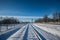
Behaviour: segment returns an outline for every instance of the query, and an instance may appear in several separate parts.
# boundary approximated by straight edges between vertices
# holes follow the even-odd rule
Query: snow
[[[39,40],[36,35],[31,25],[29,25],[28,37],[28,40]]]
[[[7,40],[40,40],[38,39],[42,40],[44,39],[45,40],[60,40],[60,25],[56,25],[48,24],[34,23],[34,24],[29,23],[27,24],[22,24],[16,25],[16,28],[21,28],[19,30],[10,36]]]
[[[15,25],[14,24],[10,24],[9,26],[8,24],[5,25],[4,23],[2,26],[0,26],[1,27],[1,30],[0,30],[0,35],[4,34],[5,33],[10,31],[16,29],[16,28],[21,28],[23,26],[27,24],[15,24]],[[7,29],[7,27],[9,28]],[[8,26],[7,25],[8,25]]]
[[[8,40],[38,40],[38,39],[31,25],[29,24],[28,24],[24,26],[19,30],[7,39]],[[27,30],[28,27],[28,32]],[[27,32],[27,36],[26,34]]]
[[[60,37],[60,25],[56,25],[48,24],[36,23],[34,23],[34,25],[45,31],[46,31],[56,36]]]
[[[14,34],[7,39],[8,40],[18,40],[16,39],[20,40],[18,39],[22,40],[25,33],[27,27],[26,26],[28,25],[24,26]]]

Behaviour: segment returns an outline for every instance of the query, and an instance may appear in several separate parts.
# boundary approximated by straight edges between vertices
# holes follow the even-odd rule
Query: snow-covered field
[[[2,24],[4,25],[0,26],[0,35],[10,31],[19,27],[20,28],[25,25],[27,24]],[[7,25],[8,25],[8,26],[7,27]],[[8,29],[7,30],[7,28],[8,28]]]
[[[42,29],[42,28],[39,27],[44,25],[41,24],[40,26],[40,23],[38,27],[37,25],[39,24],[33,24],[35,25],[31,24],[28,24],[24,26],[19,30],[8,38],[7,40],[60,40],[60,38],[59,37],[55,35],[50,33],[51,32],[47,32],[47,31]],[[46,25],[46,24],[45,23],[45,25]],[[54,28],[53,27],[53,29],[54,29]]]
[[[19,27],[20,29],[18,30],[14,33],[12,35],[10,35],[11,33],[9,34],[8,32],[6,35],[5,34],[3,35],[4,38],[4,35],[6,36],[7,35],[8,35],[8,34],[10,35],[9,37],[6,38],[6,40],[60,40],[60,29],[59,29],[60,25],[52,25],[52,24],[41,24],[41,23],[34,23],[33,25],[32,23],[28,23],[28,24],[19,24],[19,25],[16,25],[16,28],[18,28]],[[2,36],[0,36],[3,39]],[[58,28],[56,28],[58,26]],[[21,27],[21,28],[20,28]],[[14,31],[13,31],[14,32]]]
[[[34,23],[34,25],[45,31],[46,31],[56,36],[59,36],[60,38],[60,25],[59,25],[47,24],[38,23]]]

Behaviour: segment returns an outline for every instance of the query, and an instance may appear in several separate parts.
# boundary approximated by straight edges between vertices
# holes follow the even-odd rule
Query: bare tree
[[[54,22],[59,22],[60,20],[60,13],[57,13],[57,12],[53,14],[53,18]]]

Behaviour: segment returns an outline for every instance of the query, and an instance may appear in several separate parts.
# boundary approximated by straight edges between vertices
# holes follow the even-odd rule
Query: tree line
[[[1,20],[0,20],[0,24],[17,24],[17,23],[20,23],[18,19],[15,19],[15,18],[4,18],[3,17],[2,18],[0,17]],[[2,19],[3,18],[3,19]]]
[[[34,21],[37,22],[60,22],[60,13],[56,13],[58,12],[52,14],[52,18],[49,18],[48,15],[46,15],[42,18],[40,18]]]

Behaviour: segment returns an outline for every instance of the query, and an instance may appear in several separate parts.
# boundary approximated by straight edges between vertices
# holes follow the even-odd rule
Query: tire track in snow
[[[23,40],[27,40],[28,34],[29,25],[28,25],[24,35]]]
[[[44,37],[45,37],[46,40],[59,40],[60,38],[59,37],[48,32],[42,29],[41,29],[38,27],[34,25],[33,25],[36,30]]]
[[[6,40],[22,40],[26,30],[27,29],[27,25],[24,26],[14,34],[10,37]]]
[[[29,23],[29,29],[28,36],[28,40],[40,40],[40,39],[36,32]]]
[[[46,40],[37,30],[32,26],[34,25],[31,25],[36,32],[40,37],[42,40]]]

